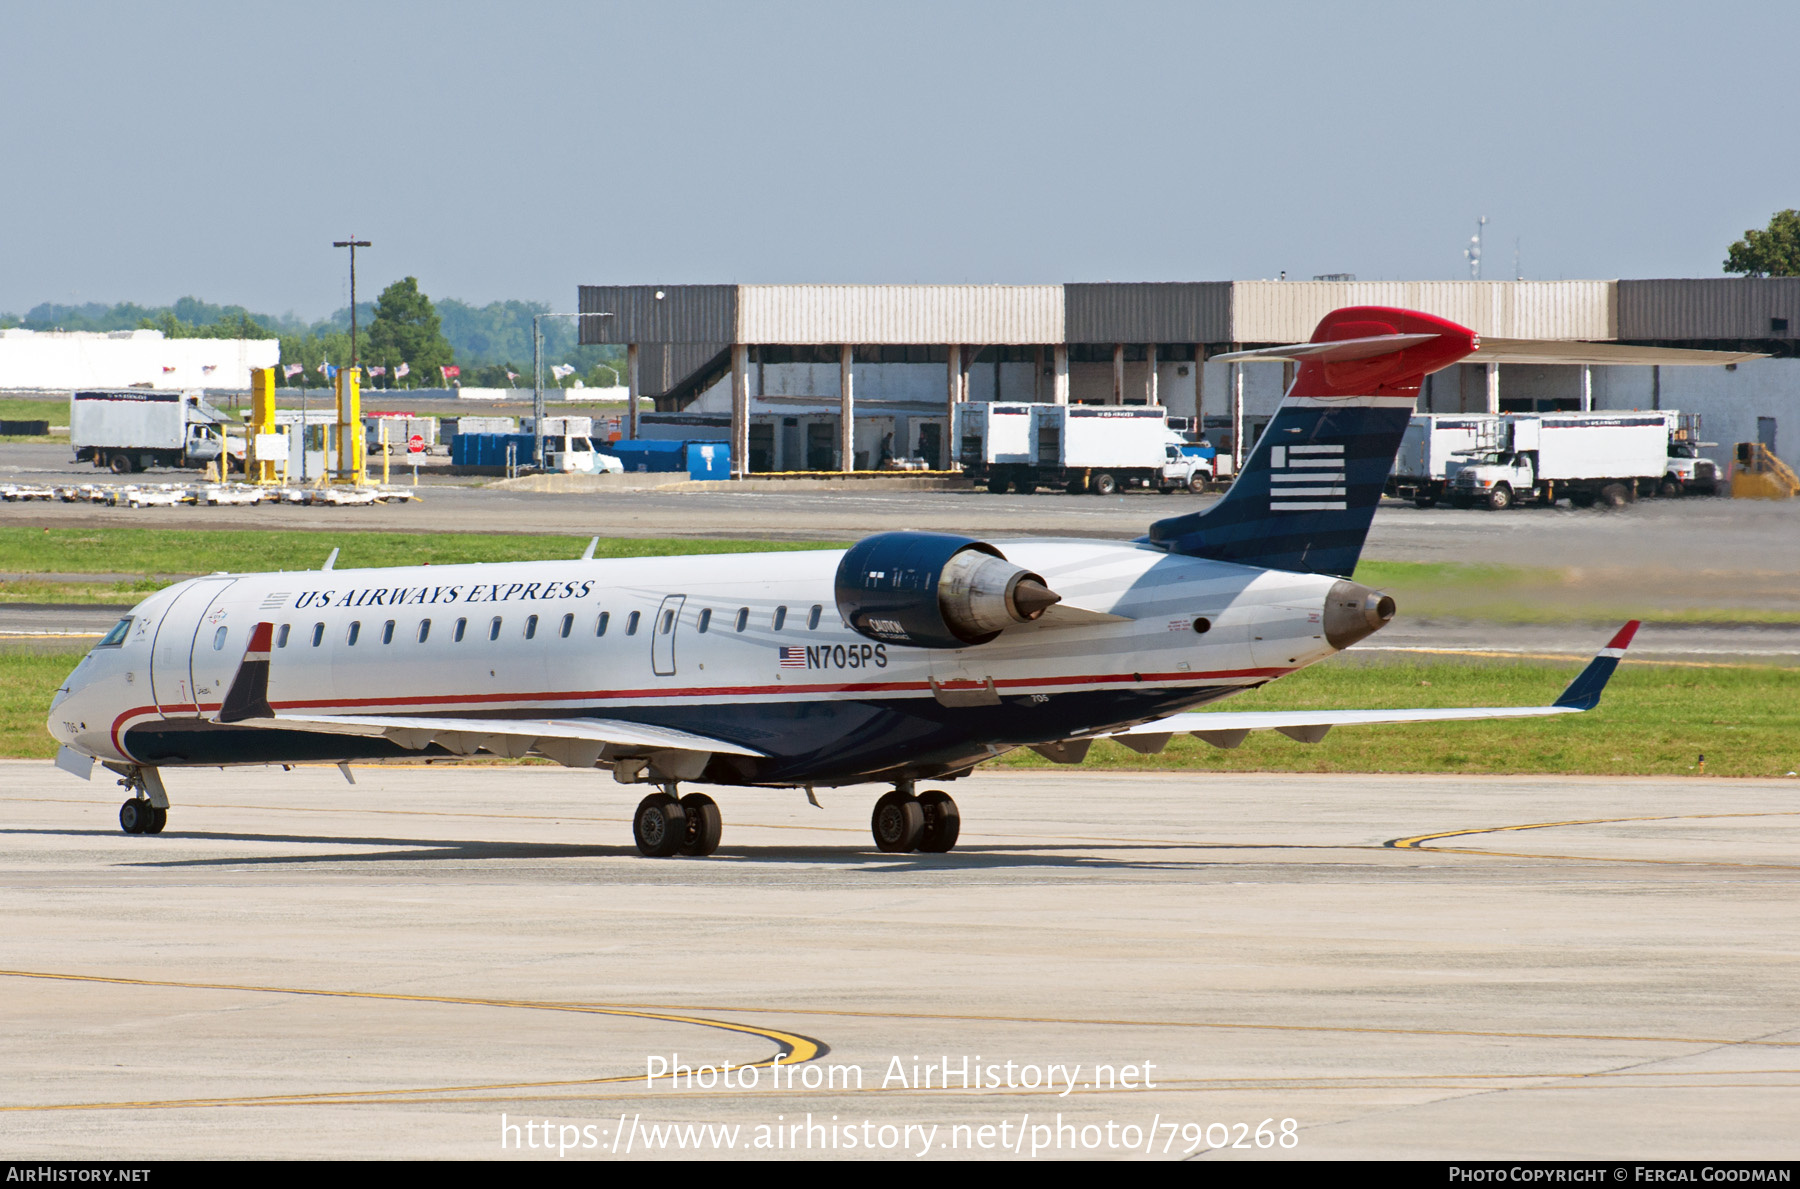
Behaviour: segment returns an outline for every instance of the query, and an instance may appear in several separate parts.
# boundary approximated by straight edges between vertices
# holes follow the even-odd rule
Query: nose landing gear
[[[872,814],[871,829],[877,848],[884,853],[947,853],[956,845],[960,831],[960,813],[953,799],[942,790],[930,790],[914,796],[911,781],[900,781],[892,792],[884,795],[877,801]]]
[[[167,810],[153,807],[147,799],[135,798],[124,802],[119,811],[119,819],[122,830],[129,834],[156,834],[161,832],[167,822]]]
[[[122,831],[129,834],[160,834],[167,823],[168,799],[159,774],[154,767],[134,767],[125,771],[119,784],[135,796],[123,803],[119,812],[119,820]]]

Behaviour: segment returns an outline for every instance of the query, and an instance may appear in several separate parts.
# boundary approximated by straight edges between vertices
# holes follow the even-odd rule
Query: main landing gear
[[[705,794],[691,793],[684,797],[676,797],[676,786],[672,783],[641,800],[633,819],[634,840],[641,853],[649,857],[670,857],[676,855],[703,857],[712,854],[719,845],[722,831],[722,817],[716,802]]]
[[[955,802],[948,794],[940,790],[930,790],[914,796],[911,781],[904,781],[878,800],[872,813],[871,828],[877,848],[884,853],[946,853],[956,845],[960,831],[960,814]]]
[[[126,834],[160,834],[167,823],[168,803],[165,789],[155,768],[131,768],[118,783],[134,795],[121,806],[119,813],[120,826]]]

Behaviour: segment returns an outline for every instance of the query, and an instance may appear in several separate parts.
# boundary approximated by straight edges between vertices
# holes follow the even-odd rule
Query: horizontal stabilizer
[[[1331,726],[1463,721],[1550,716],[1593,710],[1640,623],[1635,620],[1624,625],[1553,703],[1547,706],[1370,710],[1203,712],[1177,714],[1118,731],[1097,733],[1094,738],[1120,738],[1136,735],[1166,735],[1172,732],[1190,732],[1220,746],[1235,746],[1226,733],[1273,729],[1303,742],[1318,742]]]
[[[1395,333],[1322,342],[1295,343],[1207,356],[1207,362],[1245,362],[1249,361],[1296,362],[1310,359],[1325,362],[1344,362],[1371,358],[1395,352],[1440,337],[1433,333]]]
[[[1638,346],[1624,343],[1484,338],[1467,362],[1482,363],[1647,366],[1718,366],[1742,363],[1768,357],[1757,353]]]
[[[1718,366],[1741,363],[1769,357],[1762,353],[1644,346],[1615,342],[1490,338],[1478,338],[1476,352],[1465,361],[1479,363],[1648,366]],[[1380,335],[1332,341],[1289,344],[1210,355],[1207,362],[1342,362],[1373,358],[1426,342],[1438,336],[1418,333]]]

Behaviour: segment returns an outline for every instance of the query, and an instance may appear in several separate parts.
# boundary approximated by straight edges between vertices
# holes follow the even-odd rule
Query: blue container
[[[605,449],[619,458],[626,472],[679,472],[687,468],[686,442],[675,440],[668,441],[636,439],[603,444]]]
[[[689,477],[694,480],[727,480],[731,478],[730,455],[729,444],[722,442],[687,442],[686,447],[686,458]]]
[[[516,465],[529,465],[535,458],[535,438],[529,434],[459,434],[451,439],[451,457],[454,465],[465,466],[504,467],[507,463],[507,447],[509,443],[515,446],[514,461]]]

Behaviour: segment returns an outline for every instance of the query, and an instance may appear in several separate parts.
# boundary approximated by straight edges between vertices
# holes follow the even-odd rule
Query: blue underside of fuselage
[[[992,706],[945,707],[932,698],[735,703],[557,711],[557,719],[602,718],[664,726],[735,743],[766,753],[762,758],[715,754],[703,777],[706,782],[748,785],[826,785],[956,775],[1002,751],[1029,744],[1054,742],[1104,727],[1140,721],[1217,700],[1245,687],[1235,686],[1133,689],[1053,694],[1042,702],[1011,696]],[[434,746],[416,752],[385,739],[223,725],[196,719],[169,719],[139,725],[125,733],[126,750],[144,765],[197,766],[446,757],[452,754]],[[522,712],[485,714],[485,718],[541,718],[541,713]]]

